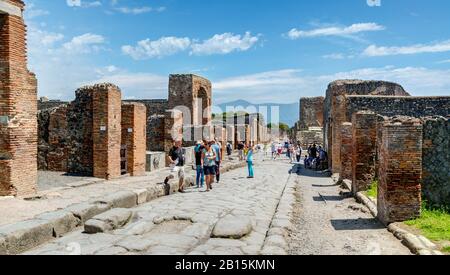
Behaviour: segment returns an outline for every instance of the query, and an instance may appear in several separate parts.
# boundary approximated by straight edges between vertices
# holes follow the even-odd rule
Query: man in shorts
[[[185,163],[185,151],[182,147],[182,142],[180,141],[175,141],[173,146],[169,153],[168,157],[171,169],[171,171],[173,175],[171,176],[177,175],[179,180],[179,191],[180,193],[184,193],[185,171],[184,167]]]

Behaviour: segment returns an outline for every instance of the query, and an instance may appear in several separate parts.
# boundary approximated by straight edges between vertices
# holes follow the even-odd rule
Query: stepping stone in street
[[[218,221],[213,230],[212,235],[213,238],[221,238],[240,239],[245,236],[251,233],[253,229],[251,220],[247,217],[228,215]]]

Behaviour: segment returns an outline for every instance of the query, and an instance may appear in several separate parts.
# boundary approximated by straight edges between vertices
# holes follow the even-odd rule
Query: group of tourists
[[[328,168],[328,155],[326,151],[320,146],[313,144],[308,147],[308,153],[305,157],[304,165],[306,169],[309,169],[324,170]]]
[[[276,143],[276,142],[272,143],[271,148],[271,155],[274,160],[278,159],[279,158],[285,153],[287,158],[289,159],[291,163],[295,163],[295,162],[299,163],[301,161],[302,153],[303,150],[300,145],[297,145],[292,142],[288,141],[287,141],[283,144],[280,142]]]
[[[198,141],[194,149],[196,170],[196,188],[204,188],[206,185],[206,192],[210,192],[213,188],[213,184],[220,182],[221,171],[221,166],[223,158],[222,153],[222,144],[217,139],[210,141]],[[186,163],[186,152],[182,145],[182,141],[175,141],[173,146],[169,153],[168,158],[171,167],[172,175],[165,179],[166,186],[171,178],[172,180],[176,175],[179,180],[179,193],[185,193],[185,183],[186,175],[184,167]],[[242,162],[245,158],[248,164],[248,170],[249,174],[248,178],[254,178],[253,161],[254,147],[240,143],[238,146],[239,154],[239,158]],[[226,147],[227,156],[231,156],[232,152],[232,145],[227,142]]]

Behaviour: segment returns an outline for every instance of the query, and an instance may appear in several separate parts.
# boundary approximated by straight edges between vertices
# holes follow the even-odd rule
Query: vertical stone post
[[[235,148],[236,141],[235,138],[235,127],[232,125],[227,125],[226,129],[227,133],[227,141],[231,144],[232,148]]]
[[[388,224],[394,222],[399,222],[419,217],[421,213],[421,193],[422,171],[422,132],[423,128],[420,120],[406,117],[392,119],[383,124],[381,155],[380,158],[380,165],[378,193],[378,217],[383,223]]]
[[[0,196],[23,196],[35,194],[37,189],[37,81],[34,74],[28,71],[27,66],[26,29],[22,14],[24,7],[24,3],[18,0],[2,1],[0,9]]]
[[[93,93],[93,171],[94,177],[107,179],[108,180],[121,176],[120,161],[121,137],[121,92],[119,88],[111,84],[102,84],[97,86]]]
[[[360,111],[362,112],[355,113],[352,118],[353,132],[352,145],[353,143],[352,166],[352,192],[355,194],[361,191],[366,191],[374,180],[375,176],[376,139],[377,135],[377,116],[375,113],[367,111]]]
[[[146,109],[145,105],[137,103],[126,103],[122,105],[122,145],[126,146],[127,150],[127,172],[132,176],[140,176],[145,175],[146,161]]]
[[[353,132],[352,123],[342,123],[341,130],[341,136],[342,140],[341,149],[341,167],[340,180],[352,180],[353,174],[352,175],[353,147]]]

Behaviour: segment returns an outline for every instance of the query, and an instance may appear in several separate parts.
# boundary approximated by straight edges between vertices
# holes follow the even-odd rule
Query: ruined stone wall
[[[360,112],[353,114],[352,121],[352,192],[355,194],[362,191],[367,191],[375,177],[375,166],[377,135],[377,116],[375,113],[368,111],[360,111]]]
[[[404,96],[410,96],[400,85],[394,83],[381,81],[344,80],[339,80],[329,84],[326,94],[324,110],[324,134],[325,148],[327,149],[332,167],[332,171],[335,173],[340,173],[340,166],[341,162],[340,157],[340,148],[341,144],[340,127],[343,122],[350,122],[351,118],[346,116],[346,95],[381,95]]]
[[[38,116],[38,138],[39,136],[38,145],[38,170],[51,171],[67,172],[68,155],[69,147],[69,135],[67,119],[68,106],[64,105],[59,107],[39,111]]]
[[[298,127],[300,127],[299,131],[303,130],[307,130],[311,127],[323,127],[324,115],[323,117],[324,109],[324,105],[325,97],[315,97],[313,98],[300,98],[300,119]]]
[[[67,114],[69,137],[68,164],[68,173],[79,174],[89,176],[93,176],[93,96],[93,89],[90,87],[83,87],[75,91],[75,100],[69,104]]]
[[[346,118],[351,117],[353,113],[363,110],[369,110],[383,116],[392,117],[401,115],[415,117],[417,118],[436,115],[445,117],[450,115],[450,96],[434,97],[403,97],[381,96],[346,96]]]
[[[145,175],[146,167],[146,116],[147,110],[145,105],[137,103],[122,103],[122,145],[127,147],[127,172],[132,176],[140,176]]]
[[[422,191],[423,197],[427,202],[433,206],[444,207],[450,207],[450,118],[438,117],[429,117],[424,119],[423,140],[423,148],[422,152],[423,166],[423,178]]]
[[[38,103],[38,110],[40,111],[48,109],[52,109],[61,106],[70,104],[68,103],[70,102],[66,102],[57,100],[50,100],[46,101],[42,100],[38,100],[37,105]]]
[[[315,144],[319,146],[323,145],[322,141],[323,139],[323,132],[321,131],[301,131],[297,133],[298,142],[300,143],[303,148],[307,148],[310,145]]]
[[[123,100],[129,103],[134,102],[144,104],[146,107],[147,124],[146,137],[146,151],[164,151],[164,121],[166,114],[166,112],[169,108],[169,104],[168,100],[164,99],[157,99],[153,100]]]
[[[0,196],[17,195],[26,195],[35,194],[37,186],[37,81],[34,75],[27,70],[26,27],[21,14],[16,15],[0,14]],[[8,1],[23,11],[24,7],[23,1]]]
[[[92,87],[93,93],[93,165],[93,173],[94,177],[110,180],[121,176],[120,161],[121,137],[122,128],[121,125],[121,92],[119,88],[111,84],[100,84]]]
[[[422,172],[422,134],[423,128],[420,120],[406,117],[391,118],[383,124],[380,163],[378,194],[378,218],[386,224],[403,221],[419,217],[421,212],[421,194]]]

